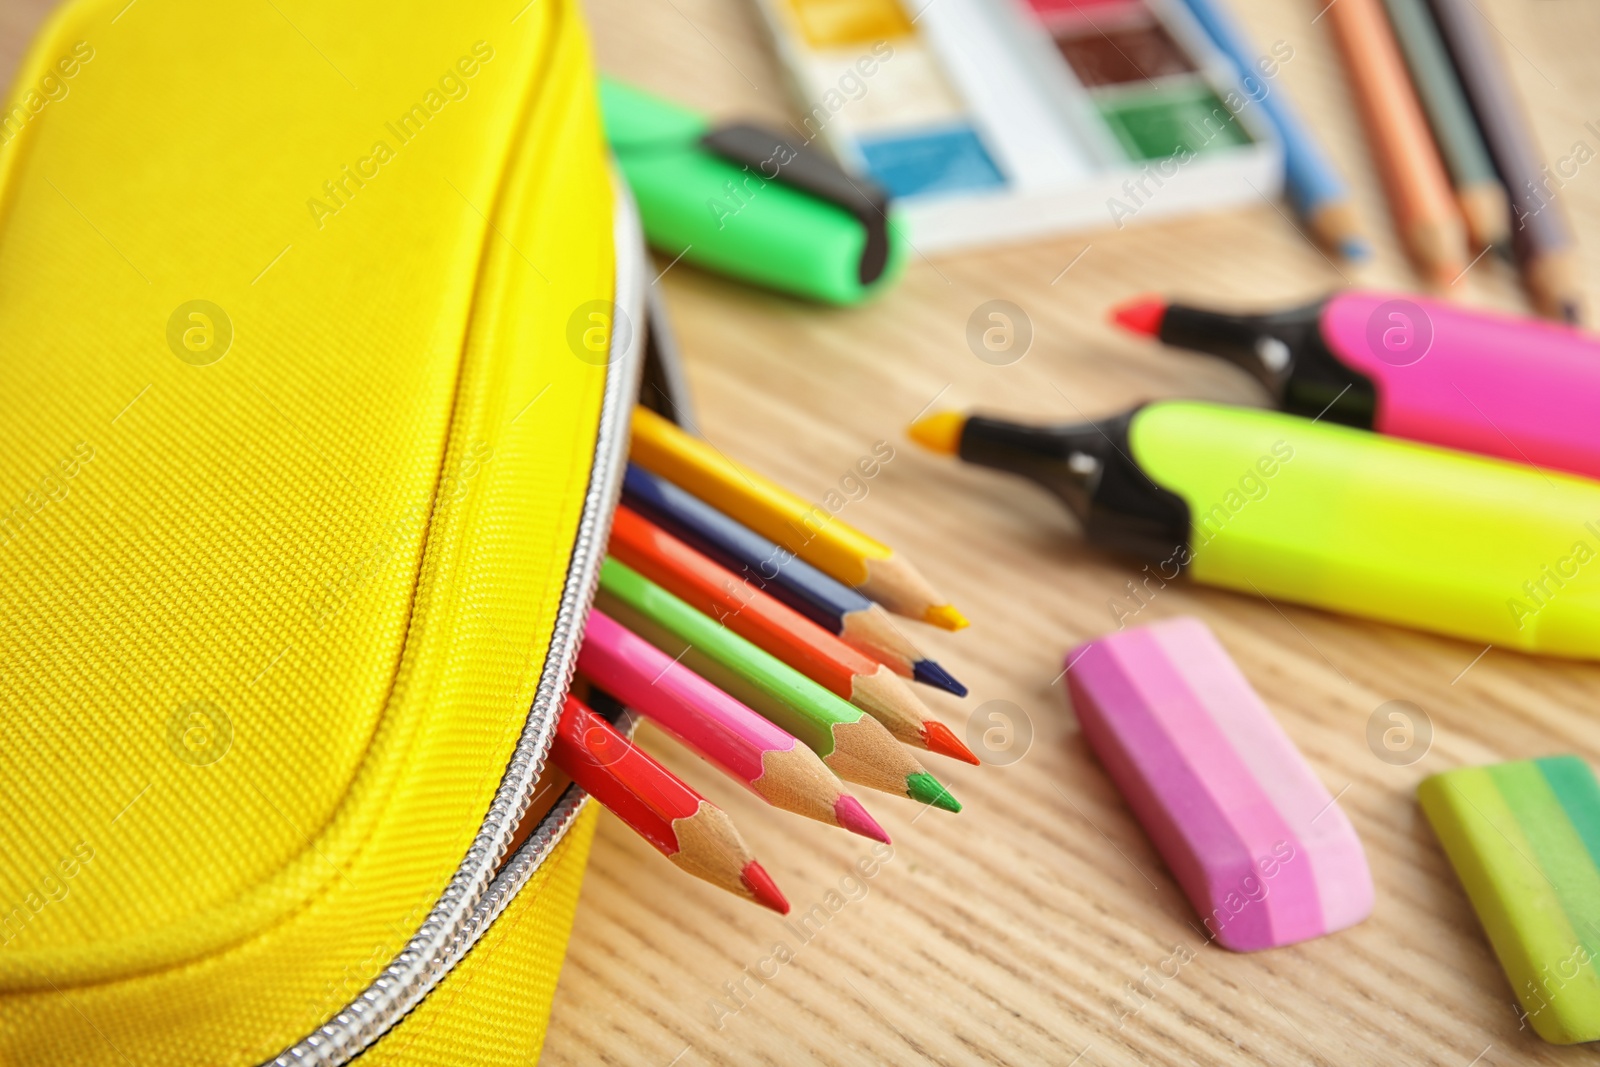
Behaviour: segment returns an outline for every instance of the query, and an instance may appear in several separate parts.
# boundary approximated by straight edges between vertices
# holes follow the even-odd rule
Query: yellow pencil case
[[[513,852],[513,832],[535,794],[615,505],[636,378],[643,263],[636,222],[605,158],[586,37],[573,0],[343,1],[75,0],[56,13],[24,61],[0,120],[0,606],[0,1063],[68,1065],[426,1063],[527,1063],[540,1049],[593,824],[570,789]]]

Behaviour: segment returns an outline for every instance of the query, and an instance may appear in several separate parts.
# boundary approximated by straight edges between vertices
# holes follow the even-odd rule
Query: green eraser
[[[1419,801],[1467,893],[1532,1029],[1548,1042],[1567,1044],[1600,1040],[1600,788],[1590,767],[1576,756],[1561,756],[1450,771],[1427,778],[1418,788]]]
[[[601,80],[601,100],[606,136],[637,201],[647,239],[661,252],[707,268],[775,289],[831,303],[856,304],[893,281],[904,265],[905,243],[891,211],[863,207],[867,183],[845,177],[817,148],[783,143],[784,135],[770,134],[773,152],[742,162],[708,146],[719,134],[701,114],[607,77]],[[802,170],[812,176],[831,168],[844,195],[832,200],[794,180]],[[730,132],[752,133],[755,127],[727,127]],[[858,201],[855,212],[841,204],[848,200]]]

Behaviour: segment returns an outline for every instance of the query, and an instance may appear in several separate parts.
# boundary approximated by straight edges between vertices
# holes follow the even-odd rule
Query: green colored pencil
[[[1384,0],[1413,83],[1454,186],[1461,209],[1475,246],[1502,245],[1510,238],[1510,211],[1508,199],[1438,28],[1424,0]]]
[[[747,705],[806,744],[842,779],[953,811],[961,810],[955,798],[876,720],[615,559],[608,557],[602,568],[598,605],[605,613]]]

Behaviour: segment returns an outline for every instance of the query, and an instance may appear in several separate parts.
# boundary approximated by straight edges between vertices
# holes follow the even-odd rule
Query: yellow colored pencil
[[[641,407],[633,412],[631,458],[640,466],[686,490],[838,580],[854,586],[892,612],[954,631],[967,626],[967,620],[929,584],[916,568],[885,545],[836,518],[827,508],[807,501],[721,454],[716,448],[684,432],[662,416]]]

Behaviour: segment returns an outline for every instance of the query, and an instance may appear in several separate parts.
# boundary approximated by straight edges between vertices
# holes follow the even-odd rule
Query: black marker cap
[[[979,416],[966,419],[957,453],[965,461],[1028,477],[1062,499],[1084,527],[1086,538],[1095,545],[1153,562],[1175,560],[1180,567],[1189,559],[1190,514],[1184,499],[1154,483],[1138,465],[1128,435],[1139,408],[1126,413],[1097,423],[1033,426]]]
[[[1183,304],[1144,299],[1125,305],[1113,313],[1114,320],[1128,329],[1156,337],[1166,344],[1212,355],[1239,366],[1261,382],[1279,410],[1311,418],[1319,418],[1362,429],[1372,430],[1376,404],[1376,388],[1371,378],[1340,360],[1326,343],[1320,323],[1327,299],[1269,314],[1229,314]]]

